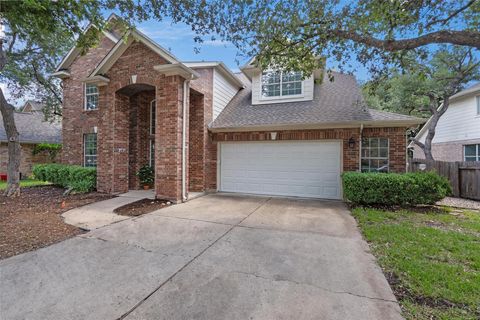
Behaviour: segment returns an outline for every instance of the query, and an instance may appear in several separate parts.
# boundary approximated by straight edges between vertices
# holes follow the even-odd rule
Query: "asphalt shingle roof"
[[[57,122],[49,123],[51,122],[45,121],[43,113],[37,112],[26,113],[16,112],[14,115],[17,129],[19,133],[21,143],[62,143],[61,128],[61,123]],[[3,122],[3,118],[0,114],[0,141],[5,142],[7,141],[6,133]]]
[[[342,124],[350,122],[397,121],[410,121],[414,124],[424,121],[415,117],[369,109],[365,104],[359,87],[354,76],[333,72],[334,81],[329,81],[326,74],[321,84],[314,84],[314,99],[310,101],[293,102],[252,105],[251,100],[252,94],[250,81],[243,75],[236,75],[245,82],[245,89],[240,90],[209,127],[213,129],[222,129],[248,127],[283,125],[315,125]]]

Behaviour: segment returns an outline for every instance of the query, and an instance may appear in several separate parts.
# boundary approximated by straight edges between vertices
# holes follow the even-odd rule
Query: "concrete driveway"
[[[49,247],[0,261],[0,319],[248,319],[401,319],[400,310],[384,277],[355,226],[355,221],[341,202],[238,196],[217,194],[203,197],[133,219],[126,220],[87,233]]]

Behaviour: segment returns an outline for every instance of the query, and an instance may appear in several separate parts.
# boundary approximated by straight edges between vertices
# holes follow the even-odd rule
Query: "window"
[[[474,144],[470,145],[464,145],[464,160],[467,161],[480,161],[480,144]]]
[[[156,100],[153,100],[150,104],[150,134],[155,134],[156,122]]]
[[[480,115],[480,96],[476,96],[476,101],[477,115]]]
[[[302,76],[301,72],[292,72],[272,71],[262,73],[262,97],[276,97],[285,96],[302,95]]]
[[[85,87],[85,110],[94,110],[98,109],[98,101],[99,95],[98,88],[96,85],[86,84]]]
[[[155,144],[153,139],[150,139],[149,154],[149,163],[150,167],[154,168],[155,162]]]
[[[88,133],[90,134],[84,134],[84,166],[87,167],[96,167],[97,165],[97,134],[93,133]]]
[[[363,138],[362,141],[361,172],[389,172],[389,142],[387,138]]]

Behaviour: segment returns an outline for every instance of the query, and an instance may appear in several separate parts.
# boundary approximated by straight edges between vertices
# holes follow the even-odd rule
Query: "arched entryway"
[[[154,147],[156,123],[156,119],[155,87],[148,84],[130,84],[116,91],[115,96],[115,110],[120,109],[124,111],[125,124],[117,123],[115,129],[117,132],[116,139],[121,139],[120,135],[125,134],[125,130],[121,130],[122,127],[128,127],[128,135],[124,138],[128,138],[127,144],[129,149],[124,152],[124,162],[127,166],[124,176],[127,181],[124,181],[125,188],[132,189],[140,189],[141,187],[137,174],[141,167],[145,165],[152,165],[154,161]],[[116,155],[122,158],[122,152]],[[116,168],[117,171],[122,168]]]

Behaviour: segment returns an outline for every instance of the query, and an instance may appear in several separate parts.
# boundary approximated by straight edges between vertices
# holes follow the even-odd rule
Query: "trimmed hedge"
[[[96,168],[90,168],[73,165],[51,164],[38,164],[33,167],[33,174],[36,180],[52,182],[50,183],[66,188],[72,188],[73,191],[81,193],[89,192],[95,190],[96,186]]]
[[[344,198],[352,203],[362,205],[384,205],[388,206],[397,205],[403,206],[424,204],[429,205],[433,204],[451,193],[451,187],[447,179],[433,172],[421,172],[400,174],[390,173],[370,173],[346,172],[342,174]]]

